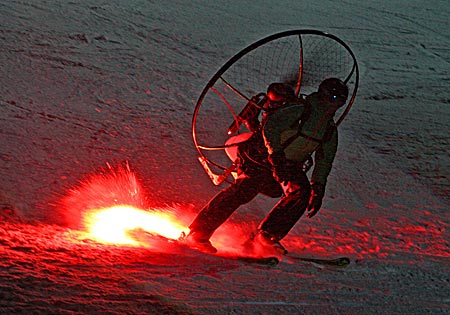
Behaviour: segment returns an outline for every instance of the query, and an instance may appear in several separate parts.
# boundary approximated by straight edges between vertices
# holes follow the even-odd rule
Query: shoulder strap
[[[298,120],[294,121],[293,125],[290,127],[295,127],[296,124],[297,126],[297,132],[293,135],[284,141],[282,145],[283,150],[287,148],[292,142],[300,136],[302,135],[302,131],[303,127],[308,119],[310,118],[311,114],[311,104],[307,100],[303,100],[304,108],[304,109]]]
[[[309,118],[311,114],[311,105],[307,100],[304,102],[305,106],[304,110],[297,121],[294,123],[292,127],[296,127],[295,126],[299,120],[297,131],[294,135],[288,138],[282,145],[283,151],[294,141],[300,136],[313,141],[317,142],[321,145],[331,140],[333,134],[337,128],[331,121],[328,124],[327,129],[322,139],[315,138],[307,135],[302,132],[303,127]]]

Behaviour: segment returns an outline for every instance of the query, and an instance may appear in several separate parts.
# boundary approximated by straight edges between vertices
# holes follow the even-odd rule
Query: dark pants
[[[276,242],[283,239],[294,226],[304,213],[309,203],[311,192],[311,187],[308,179],[306,175],[303,171],[300,171],[295,181],[288,183],[291,187],[275,206],[261,223],[257,229],[269,233]]]
[[[283,190],[279,183],[274,179],[270,171],[261,171],[243,178],[239,178],[231,185],[217,194],[200,212],[189,227],[191,231],[201,234],[205,239],[209,239],[217,228],[221,226],[240,206],[249,202],[253,199],[260,193],[273,198],[280,197],[283,195]],[[298,177],[292,184],[296,189],[289,191],[280,200],[265,218],[258,228],[267,232],[273,236],[276,240],[280,240],[288,233],[303,214],[309,202],[311,191],[309,181],[306,175],[300,168],[292,171],[298,173]]]

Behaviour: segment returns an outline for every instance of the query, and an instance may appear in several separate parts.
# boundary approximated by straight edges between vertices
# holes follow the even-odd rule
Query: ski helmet
[[[294,91],[291,86],[288,85],[283,83],[271,83],[268,88],[267,91],[267,95],[270,101],[275,102],[283,102],[295,97],[295,95]]]
[[[344,82],[337,78],[328,78],[320,83],[318,91],[319,95],[324,101],[329,102],[338,102],[344,104],[347,99],[349,91],[347,86]]]

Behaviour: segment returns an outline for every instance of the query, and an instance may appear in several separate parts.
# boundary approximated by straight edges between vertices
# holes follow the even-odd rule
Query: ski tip
[[[267,265],[274,266],[279,264],[280,260],[276,257],[268,257],[266,258],[262,258],[265,260],[265,264]]]
[[[337,266],[341,266],[343,267],[349,265],[351,261],[350,260],[348,257],[342,257],[338,259],[336,264]]]

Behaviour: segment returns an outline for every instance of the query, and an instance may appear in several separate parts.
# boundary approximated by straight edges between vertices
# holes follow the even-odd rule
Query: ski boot
[[[288,252],[286,248],[281,244],[279,240],[268,232],[261,230],[259,230],[254,237],[253,241],[258,243],[264,246],[264,247],[271,248],[277,253],[282,255],[286,255]]]
[[[200,232],[192,231],[187,235],[183,232],[179,239],[179,241],[183,242],[185,244],[189,247],[202,252],[206,253],[213,254],[217,253],[217,249],[212,245],[209,239],[204,237]]]

